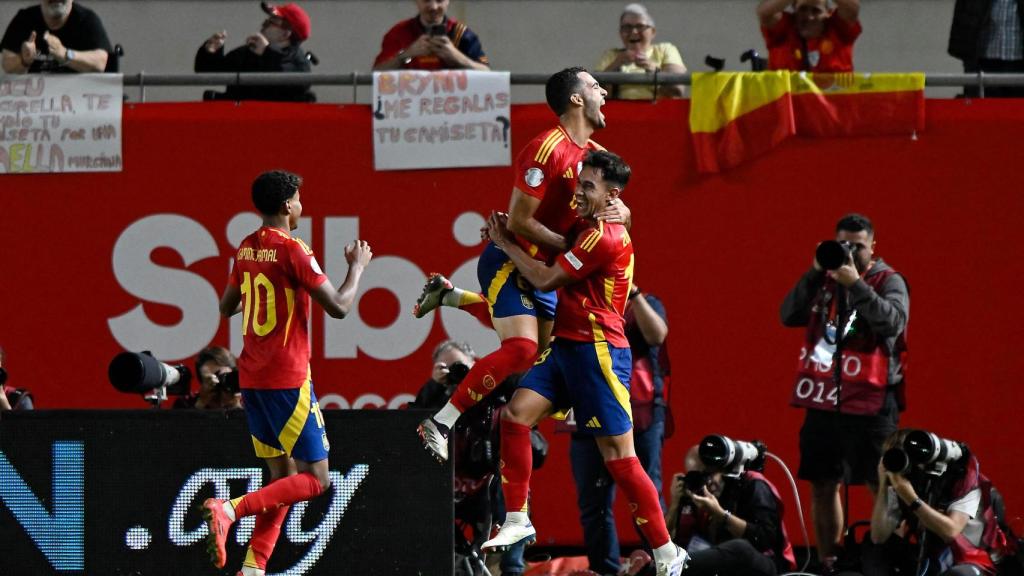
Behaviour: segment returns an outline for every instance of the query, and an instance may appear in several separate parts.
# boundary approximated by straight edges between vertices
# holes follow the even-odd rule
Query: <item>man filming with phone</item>
[[[463,69],[489,71],[489,63],[478,36],[464,24],[447,16],[449,0],[416,0],[418,16],[400,22],[391,28],[384,36],[381,49],[374,62],[373,69],[377,71],[402,69],[421,70]]]
[[[903,398],[906,333],[909,314],[909,287],[904,277],[874,255],[876,245],[873,225],[865,215],[848,214],[837,222],[835,239],[818,243],[812,268],[805,272],[783,301],[779,316],[786,327],[805,327],[805,338],[798,357],[798,368],[790,405],[808,409],[800,434],[801,461],[798,476],[812,483],[811,509],[819,557],[824,573],[833,572],[841,551],[840,544],[844,529],[840,485],[869,485],[877,493],[875,469],[886,437],[896,430],[900,411],[904,408]]]

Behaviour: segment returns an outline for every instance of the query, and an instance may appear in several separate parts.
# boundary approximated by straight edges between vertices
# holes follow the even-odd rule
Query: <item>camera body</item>
[[[454,362],[448,366],[448,371],[447,378],[449,385],[459,385],[468,373],[470,369],[465,363],[459,362]]]
[[[901,447],[895,447],[888,450],[883,454],[882,465],[889,472],[904,475],[908,473],[914,465],[920,465],[926,474],[937,476],[942,475],[951,463],[958,462],[969,456],[969,450],[965,444],[940,437],[933,433],[923,430],[913,430],[907,434]]]
[[[706,472],[697,470],[691,470],[686,472],[682,480],[685,487],[689,492],[700,495],[709,482],[709,476]]]
[[[825,240],[817,246],[815,256],[817,261],[825,270],[835,270],[846,264],[854,253],[859,249],[859,246],[848,241]]]
[[[239,374],[237,368],[231,368],[230,370],[223,373],[217,374],[217,380],[215,387],[216,391],[232,394],[236,394],[240,393]]]

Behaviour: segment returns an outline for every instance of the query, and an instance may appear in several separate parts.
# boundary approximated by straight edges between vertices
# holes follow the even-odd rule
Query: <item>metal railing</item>
[[[300,73],[295,72],[269,73],[203,73],[181,74],[150,74],[142,71],[135,74],[124,74],[123,81],[125,86],[139,87],[140,101],[146,102],[146,89],[150,87],[191,86],[241,86],[264,85],[278,86],[287,85],[339,86],[353,86],[353,102],[357,99],[358,86],[372,86],[373,73],[356,71],[342,74]],[[954,87],[975,86],[979,88],[979,96],[984,97],[986,87],[1009,86],[1024,86],[1024,73],[994,74],[980,72],[976,73],[925,73],[925,85],[931,87]],[[593,75],[601,83],[652,85],[656,88],[663,85],[691,85],[692,77],[690,73],[681,74],[667,73],[640,74],[616,72],[600,72]],[[545,73],[512,73],[510,80],[512,85],[543,85],[550,75]]]

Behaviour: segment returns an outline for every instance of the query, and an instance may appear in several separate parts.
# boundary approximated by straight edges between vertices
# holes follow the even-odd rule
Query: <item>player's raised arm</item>
[[[372,251],[367,241],[357,240],[345,247],[345,255],[349,266],[346,278],[337,291],[329,280],[324,282],[317,288],[310,292],[311,297],[333,318],[344,318],[348,313],[353,305],[358,288],[359,280],[366,266],[372,258]]]
[[[534,217],[542,199],[524,193],[518,188],[513,188],[508,215],[507,229],[513,233],[517,234],[533,243],[556,252],[562,252],[569,248],[566,238],[562,235],[554,232],[545,226]]]
[[[541,262],[532,258],[516,244],[502,216],[493,212],[488,221],[488,233],[491,240],[508,255],[522,276],[528,280],[535,288],[545,291],[549,291],[567,285],[575,280],[560,267],[556,265],[548,266]]]

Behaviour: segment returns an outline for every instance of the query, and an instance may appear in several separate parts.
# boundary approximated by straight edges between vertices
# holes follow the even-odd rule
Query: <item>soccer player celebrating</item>
[[[256,455],[264,459],[270,471],[271,481],[266,487],[232,500],[206,499],[202,508],[209,529],[208,546],[213,564],[220,569],[227,563],[225,543],[230,525],[241,517],[256,515],[256,522],[242,569],[239,576],[263,575],[290,505],[314,498],[329,488],[328,443],[323,420],[310,378],[308,326],[310,295],[332,318],[343,318],[352,307],[361,275],[373,254],[366,241],[357,240],[344,248],[349,267],[344,283],[336,290],[321,269],[308,245],[289,233],[297,227],[303,209],[300,198],[301,177],[285,171],[269,171],[258,176],[252,186],[252,201],[263,217],[263,225],[240,243],[219,309],[226,318],[242,311],[244,346],[238,364],[242,398]]]
[[[619,156],[606,151],[589,152],[583,161],[574,196],[578,219],[569,230],[576,242],[549,265],[532,258],[507,230],[503,215],[493,214],[488,222],[488,233],[496,248],[504,251],[522,276],[539,290],[563,289],[558,299],[553,334],[555,338],[522,380],[502,415],[501,439],[502,485],[508,515],[496,537],[482,544],[483,551],[501,551],[524,540],[534,542],[537,534],[527,515],[527,500],[532,464],[530,429],[545,417],[572,407],[580,431],[593,434],[608,470],[629,501],[637,525],[653,548],[658,576],[679,575],[689,555],[671,541],[662,514],[657,490],[643,469],[634,451],[629,390],[632,364],[629,345],[624,332],[624,312],[633,277],[634,253],[629,234],[623,225],[599,220],[597,216],[610,202],[618,198],[630,178],[630,169]]]
[[[543,262],[570,248],[565,236],[576,217],[573,207],[573,194],[581,162],[588,152],[601,149],[589,136],[606,125],[601,109],[607,92],[584,68],[573,67],[551,75],[546,84],[546,100],[559,119],[559,125],[535,137],[516,158],[516,179],[508,213],[508,227],[515,235],[515,241],[532,257]],[[413,312],[419,318],[440,305],[460,307],[494,327],[501,341],[500,348],[477,362],[446,404],[433,417],[422,421],[418,430],[426,448],[440,460],[447,460],[447,434],[462,413],[485,396],[509,375],[525,371],[535,358],[539,342],[542,348],[550,336],[556,301],[555,292],[539,290],[524,283],[505,253],[489,242],[479,259],[477,272],[482,294],[455,288],[448,279],[436,273],[429,278]],[[598,220],[628,224],[629,210],[618,200],[597,213]]]

